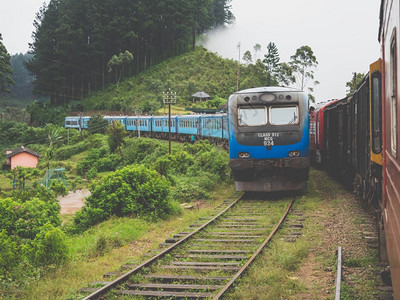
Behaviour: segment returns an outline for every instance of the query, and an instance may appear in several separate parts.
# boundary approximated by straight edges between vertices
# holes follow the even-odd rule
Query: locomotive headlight
[[[300,151],[290,151],[289,154],[290,157],[296,157],[300,156]]]
[[[249,158],[250,156],[251,155],[247,152],[241,152],[238,154],[239,158]]]

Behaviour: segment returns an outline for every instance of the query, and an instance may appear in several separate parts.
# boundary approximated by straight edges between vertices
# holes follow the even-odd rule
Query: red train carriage
[[[399,97],[400,85],[398,72],[400,68],[399,61],[400,57],[400,0],[381,0],[380,22],[379,39],[381,43],[382,51],[382,61],[383,103],[382,107],[383,125],[383,176],[382,211],[385,229],[389,259],[390,266],[395,299],[400,299],[400,149],[399,144],[400,102]]]
[[[325,132],[324,131],[324,113],[326,108],[339,100],[332,100],[327,102],[318,103],[311,106],[309,114],[310,120],[310,128],[309,132],[310,134],[310,158],[312,163],[317,166],[323,166],[325,162],[325,151],[324,142],[325,144],[324,136]]]

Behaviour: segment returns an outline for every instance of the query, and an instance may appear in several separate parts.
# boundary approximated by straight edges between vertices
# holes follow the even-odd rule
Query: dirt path
[[[61,209],[60,213],[63,214],[72,214],[81,209],[84,203],[85,198],[89,196],[90,195],[90,191],[86,189],[82,189],[84,190],[71,191],[65,196],[59,196],[58,199],[60,203]]]

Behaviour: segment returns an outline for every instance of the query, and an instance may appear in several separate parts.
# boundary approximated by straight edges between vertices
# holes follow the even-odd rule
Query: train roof
[[[311,107],[314,107],[316,112],[317,111],[323,110],[327,107],[335,103],[341,99],[333,99],[331,100],[327,100],[329,101],[322,102],[315,104],[311,105]]]
[[[272,86],[268,86],[266,87],[260,87],[252,88],[244,90],[239,91],[234,94],[254,93],[276,92],[304,92],[295,88],[287,87]]]

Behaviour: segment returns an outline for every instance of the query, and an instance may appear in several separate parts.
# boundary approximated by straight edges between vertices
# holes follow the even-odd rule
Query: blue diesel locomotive
[[[291,88],[281,87],[260,87],[237,92],[230,96],[228,103],[230,168],[235,181],[236,191],[256,191],[263,192],[297,190],[305,188],[309,173],[309,135],[308,98],[305,92]]]

